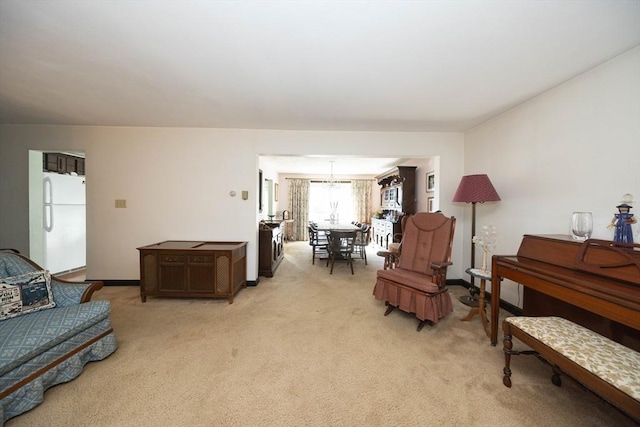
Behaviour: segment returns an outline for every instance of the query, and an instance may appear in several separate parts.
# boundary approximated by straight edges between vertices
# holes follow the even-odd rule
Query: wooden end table
[[[479,314],[486,334],[490,337],[489,321],[486,314],[485,293],[486,281],[491,279],[491,271],[483,271],[477,268],[469,268],[464,271],[471,276],[480,279],[480,283],[479,302],[478,307],[471,308],[467,316],[460,320],[464,321],[468,321],[472,319],[475,314]]]

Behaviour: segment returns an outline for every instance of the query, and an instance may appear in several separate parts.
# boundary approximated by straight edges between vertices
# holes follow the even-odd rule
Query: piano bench
[[[505,364],[503,382],[505,386],[511,387],[510,359],[512,355],[527,354],[534,354],[552,364],[552,383],[561,386],[560,372],[564,372],[636,420],[640,422],[640,353],[613,341],[577,324],[560,317],[508,317],[503,322]],[[515,337],[528,346],[533,350],[517,351],[512,349],[512,337]]]

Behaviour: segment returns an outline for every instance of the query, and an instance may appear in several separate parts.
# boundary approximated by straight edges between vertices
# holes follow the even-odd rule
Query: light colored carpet
[[[137,287],[106,287],[93,297],[112,301],[112,321],[121,347],[106,360],[88,364],[79,378],[48,390],[44,403],[27,413],[7,422],[6,426],[439,426],[617,426],[634,425],[627,417],[567,377],[561,389],[550,383],[550,368],[532,356],[518,356],[512,360],[513,386],[510,390],[502,385],[503,354],[500,345],[492,348],[477,316],[470,322],[459,321],[470,310],[456,299],[468,291],[453,285],[454,312],[434,327],[428,326],[416,333],[417,319],[397,310],[384,318],[385,306],[372,296],[376,270],[383,264],[370,247],[368,267],[360,260],[355,261],[355,275],[351,275],[346,264],[337,265],[332,276],[323,263],[311,264],[310,248],[304,241],[286,244],[286,256],[273,279],[261,278],[259,285],[241,290],[231,306],[224,300],[150,298],[141,304]]]

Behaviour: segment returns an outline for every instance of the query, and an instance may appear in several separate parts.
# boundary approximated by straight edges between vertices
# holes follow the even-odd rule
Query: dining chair
[[[354,245],[356,237],[356,231],[333,231],[327,235],[328,241],[327,250],[328,248],[328,253],[327,266],[331,265],[330,274],[332,274],[335,262],[338,261],[342,261],[348,263],[351,269],[351,273],[354,274],[352,255],[354,251]]]
[[[317,229],[310,224],[308,228],[309,232],[309,244],[312,248],[312,264],[316,264],[315,263],[316,256],[320,257],[329,255],[327,251],[328,240],[325,233],[321,235]]]
[[[368,265],[367,259],[366,248],[369,244],[371,231],[371,227],[368,225],[362,225],[361,229],[356,231],[356,238],[354,244],[354,253],[358,254],[360,258],[364,259],[366,265]]]

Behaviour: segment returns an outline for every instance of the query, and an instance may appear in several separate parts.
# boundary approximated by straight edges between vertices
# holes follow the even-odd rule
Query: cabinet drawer
[[[190,255],[189,258],[189,263],[192,264],[213,264],[214,260],[214,259],[213,255]]]
[[[160,262],[163,263],[184,263],[185,261],[185,255],[177,254],[161,254],[160,257]]]

